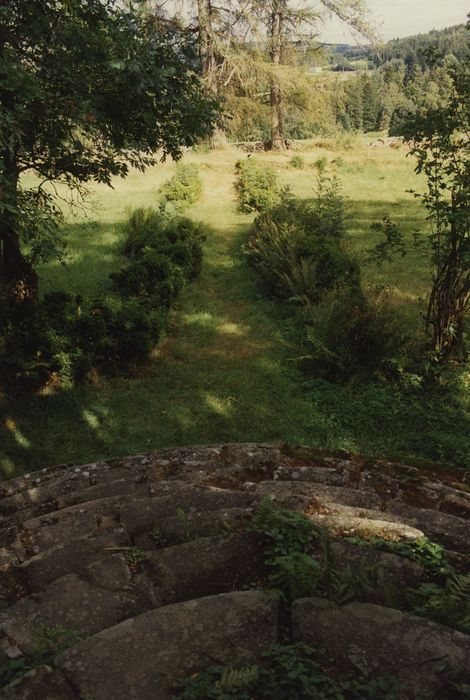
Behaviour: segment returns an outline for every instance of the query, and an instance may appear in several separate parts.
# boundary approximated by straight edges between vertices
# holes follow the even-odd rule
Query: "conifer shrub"
[[[199,273],[202,262],[202,246],[204,239],[199,224],[184,216],[169,214],[164,206],[158,210],[141,208],[134,210],[123,228],[123,235],[122,254],[132,259],[137,259],[143,255],[146,250],[152,250],[161,255],[169,258],[183,270],[186,278],[192,279]]]
[[[178,203],[183,206],[195,203],[201,196],[203,187],[197,166],[193,164],[187,164],[181,163],[177,165],[175,174],[160,188],[160,193],[165,200]]]
[[[329,176],[323,168],[318,168],[318,181],[315,197],[307,202],[284,196],[281,203],[258,216],[244,246],[249,262],[257,271],[271,295],[299,306],[303,312],[299,315],[305,352],[300,359],[303,367],[331,380],[343,381],[358,373],[377,374],[396,377],[402,372],[402,358],[407,340],[383,293],[370,300],[362,290],[359,265],[346,251],[344,241],[346,232],[344,206],[336,178]]]
[[[108,294],[102,298],[89,301],[87,311],[77,322],[77,335],[82,348],[92,365],[106,372],[133,365],[146,359],[159,340],[165,329],[167,308],[158,305],[154,296],[143,299],[136,297],[125,298],[114,294]]]
[[[281,204],[259,215],[247,240],[244,249],[250,263],[260,274],[271,294],[296,302],[307,308],[319,301],[323,293],[342,281],[356,287],[359,283],[359,272],[356,262],[345,252],[343,241],[345,231],[343,203],[335,179],[321,178],[316,198],[310,201],[295,200],[288,196],[283,196]]]
[[[400,372],[407,339],[394,313],[384,297],[369,300],[358,286],[354,287],[344,283],[336,286],[326,292],[316,306],[308,314],[305,319],[305,343],[307,351],[303,359],[304,367],[313,366],[317,374],[334,381],[344,381],[355,375],[362,374],[379,374],[387,378],[396,378]]]
[[[269,210],[279,204],[281,197],[281,188],[277,174],[272,165],[265,163],[254,158],[248,158],[245,160],[239,160],[236,164],[236,174],[237,176],[236,187],[238,194],[241,208],[246,211],[251,211],[264,212]]]
[[[107,373],[127,368],[145,360],[165,332],[168,311],[187,281],[195,277],[201,268],[203,236],[197,224],[183,217],[169,215],[163,211],[138,209],[131,214],[124,228],[125,235],[122,251],[127,257],[127,264],[119,271],[111,275],[111,288],[98,298],[84,298],[61,292],[48,294],[38,303],[24,303],[14,308],[0,302],[3,323],[0,328],[0,360],[2,385],[18,388],[35,389],[55,378],[56,383],[68,387],[85,378],[90,369],[95,368]]]

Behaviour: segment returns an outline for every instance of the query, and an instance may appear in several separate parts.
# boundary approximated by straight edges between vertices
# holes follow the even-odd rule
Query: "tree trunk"
[[[218,92],[218,88],[215,70],[216,66],[215,48],[212,21],[212,9],[211,0],[197,0],[198,8],[199,55],[201,59],[203,76],[210,91],[216,96]]]
[[[14,163],[9,152],[5,152],[1,155],[3,183],[0,190],[0,290],[13,304],[26,300],[36,300],[38,296],[38,277],[31,264],[25,258],[21,250],[18,232],[18,225],[16,209],[17,203],[18,173]]]
[[[216,98],[219,92],[219,87],[216,70],[217,64],[213,24],[212,25],[213,11],[211,0],[197,0],[198,12],[199,53],[201,59],[203,76],[209,92]],[[226,138],[224,132],[216,126],[210,140],[210,146],[214,148],[226,142]]]
[[[461,243],[461,235],[457,229],[458,209],[452,196],[453,221],[450,230],[450,243],[442,261],[438,259],[437,270],[430,295],[426,317],[426,330],[429,334],[432,327],[432,346],[444,359],[453,356],[460,357],[465,355],[464,341],[465,318],[470,302],[470,275],[464,261],[465,247]]]
[[[279,80],[275,72],[271,78],[270,93],[271,119],[271,146],[272,150],[285,150],[285,142],[283,122],[282,93]],[[283,26],[283,20],[282,3],[274,2],[271,20],[271,61],[276,71],[280,65],[282,60]]]

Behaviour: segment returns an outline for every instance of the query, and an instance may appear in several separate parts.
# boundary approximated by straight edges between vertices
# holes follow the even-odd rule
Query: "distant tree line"
[[[261,140],[281,149],[286,139],[301,139],[354,131],[364,132],[391,129],[394,134],[400,133],[402,117],[411,110],[419,111],[428,107],[436,107],[447,99],[450,86],[449,70],[463,59],[470,45],[470,36],[463,25],[389,42],[379,49],[368,46],[328,45],[322,46],[315,41],[314,34],[316,15],[301,13],[288,3],[268,6],[282,15],[282,29],[273,25],[275,17],[265,2],[258,17],[249,16],[248,7],[256,7],[251,3],[236,2],[238,10],[220,12],[207,0],[199,0],[199,6],[204,5],[205,11],[197,16],[196,21],[205,23],[211,16],[210,34],[213,42],[209,61],[204,58],[207,47],[206,34],[201,30],[203,62],[207,67],[207,83],[223,100],[225,115],[224,129],[229,139],[235,141]],[[356,71],[345,78],[327,71],[311,75],[308,69],[312,64],[335,67],[342,72]],[[365,34],[368,30],[363,16],[345,17]],[[272,32],[278,31],[277,46],[274,51]],[[232,23],[228,29],[227,14],[232,17]]]

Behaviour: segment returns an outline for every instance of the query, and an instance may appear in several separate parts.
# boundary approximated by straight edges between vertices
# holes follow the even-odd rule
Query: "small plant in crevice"
[[[369,699],[394,700],[402,686],[396,679],[390,676],[370,678],[364,675],[347,675],[335,673],[331,660],[322,658],[318,651],[303,644],[279,645],[262,655],[261,664],[240,668],[214,666],[181,681],[174,694],[182,700],[274,700],[308,700],[314,698],[329,700],[350,700]]]
[[[453,574],[441,585],[429,582],[424,582],[414,589],[408,589],[407,594],[408,603],[414,613],[466,633],[470,633],[470,575],[463,575]]]
[[[27,656],[12,660],[0,667],[0,687],[8,684],[20,678],[30,671],[39,666],[51,664],[55,656],[62,653],[79,642],[81,638],[77,632],[65,628],[60,625],[48,626],[44,625],[38,629],[35,640],[35,646],[33,652]]]
[[[327,597],[339,603],[370,597],[379,585],[383,572],[379,564],[372,567],[364,560],[344,566],[339,564],[334,552],[330,535],[325,529],[315,528],[311,521],[303,514],[275,507],[271,498],[263,498],[253,516],[252,528],[268,538],[264,550],[264,559],[268,572],[266,584],[279,590],[285,602],[289,604],[299,597],[315,595]]]
[[[196,539],[197,535],[191,528],[190,520],[188,515],[182,508],[178,508],[176,512],[176,516],[179,524],[181,533],[178,539],[178,543],[183,543],[190,542]]]
[[[423,566],[425,579],[417,587],[405,589],[398,596],[396,591],[391,593],[396,603],[395,607],[399,607],[439,623],[466,633],[470,633],[470,575],[460,575],[448,562],[445,550],[440,544],[431,541],[425,536],[410,542],[392,542],[378,537],[364,538],[355,536],[343,538],[353,544],[373,547],[378,550],[402,556]]]
[[[141,563],[146,560],[149,556],[149,552],[142,550],[137,547],[132,547],[124,552],[124,557],[128,566],[130,570],[133,574],[140,573],[141,571]]]
[[[158,547],[164,547],[166,544],[166,538],[159,527],[156,524],[153,529],[152,529],[150,533],[150,537],[155,545]]]
[[[207,536],[216,537],[229,537],[234,534],[237,530],[237,526],[234,522],[226,521],[222,521],[213,527]]]
[[[409,559],[421,565],[426,571],[427,575],[438,576],[446,576],[454,573],[454,569],[449,563],[447,559],[445,548],[441,545],[430,540],[425,536],[409,541],[392,541],[377,537],[364,538],[357,536],[351,536],[343,539],[353,544],[372,547],[377,550],[399,555]]]
[[[449,700],[470,700],[470,683],[465,681],[459,682],[452,683],[448,690],[449,694]]]
[[[285,601],[289,603],[299,597],[312,595],[316,587],[316,583],[320,573],[320,564],[309,554],[313,541],[317,538],[317,533],[313,525],[304,515],[291,511],[279,508],[274,505],[272,500],[269,496],[262,499],[253,515],[251,527],[255,531],[267,537],[264,549],[264,561],[267,568],[267,585],[280,591]]]

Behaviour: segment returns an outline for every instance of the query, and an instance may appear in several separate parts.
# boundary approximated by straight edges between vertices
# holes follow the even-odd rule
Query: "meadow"
[[[298,354],[293,310],[268,300],[241,253],[241,244],[254,216],[239,211],[234,186],[234,163],[247,155],[230,145],[217,150],[188,152],[183,160],[197,164],[204,184],[203,198],[186,212],[203,223],[207,230],[203,271],[197,280],[186,287],[171,317],[167,335],[147,365],[131,375],[112,379],[94,376],[86,386],[65,390],[49,388],[33,395],[1,397],[0,464],[4,478],[56,463],[80,463],[171,446],[204,443],[261,441],[303,444],[423,461],[432,460],[470,468],[470,415],[468,375],[459,375],[452,392],[439,387],[425,393],[419,388],[356,381],[340,387],[301,372],[296,361]],[[415,232],[426,232],[425,216],[418,200],[408,190],[423,187],[404,148],[372,147],[373,136],[304,142],[297,152],[305,161],[304,170],[290,167],[291,152],[255,156],[274,163],[283,183],[288,184],[296,196],[310,197],[315,185],[315,163],[323,158],[339,177],[348,212],[348,248],[362,260],[365,283],[392,287],[394,301],[407,328],[414,329],[420,324],[429,277],[429,263],[424,252],[416,251],[379,267],[366,261],[366,253],[381,237],[370,226],[388,215],[411,241]],[[108,285],[108,275],[122,264],[118,257],[120,227],[132,208],[155,205],[159,186],[172,175],[176,164],[167,162],[142,173],[132,172],[127,179],[114,182],[114,188],[94,186],[92,205],[86,216],[68,220],[69,252],[67,265],[52,262],[40,269],[41,293],[61,289],[77,294],[97,294]]]

